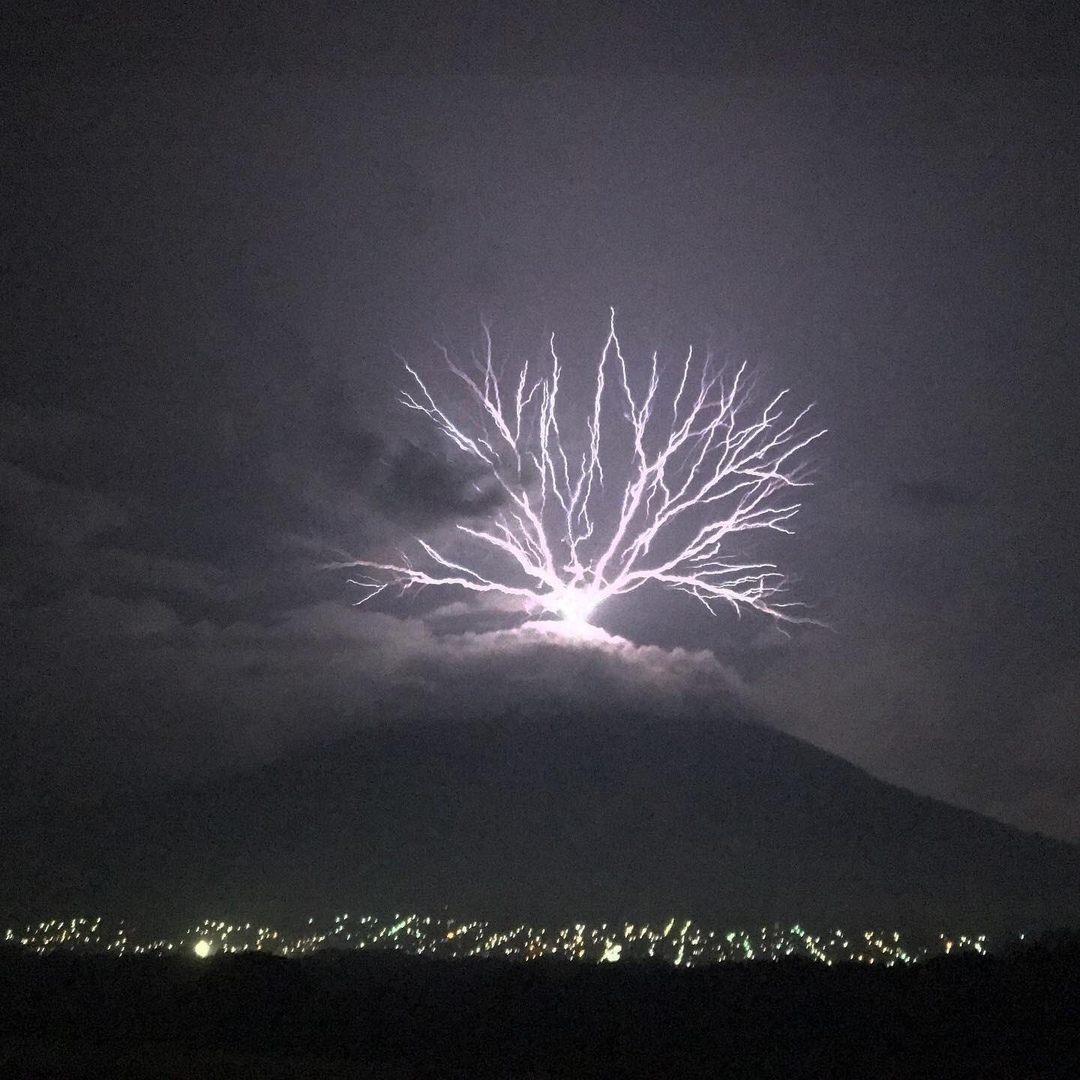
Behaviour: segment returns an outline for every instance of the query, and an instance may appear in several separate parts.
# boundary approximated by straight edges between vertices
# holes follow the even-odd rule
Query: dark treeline
[[[627,963],[594,966],[561,962],[431,961],[344,951],[295,960],[254,953],[195,959],[151,955],[125,957],[10,954],[0,957],[0,1070],[6,1076],[237,1077],[703,1077],[1032,1077],[1075,1076],[1080,1057],[1080,939],[1071,938],[998,956],[945,958],[909,968],[827,967],[803,961],[727,965],[689,969]]]

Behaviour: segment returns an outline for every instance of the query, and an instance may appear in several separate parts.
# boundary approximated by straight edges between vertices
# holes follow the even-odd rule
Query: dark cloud
[[[327,545],[391,542],[400,535],[462,517],[487,515],[502,500],[484,471],[449,456],[445,447],[385,436],[365,426],[354,396],[335,374],[316,371],[303,383],[289,382],[249,394],[246,401],[229,405],[207,401],[186,417],[177,415],[172,429],[146,433],[138,416],[120,420],[0,401],[0,498],[7,510],[2,522],[7,540],[65,547],[110,536],[134,558],[231,566],[256,561],[280,563],[282,549],[293,536],[318,538]]]
[[[4,543],[30,542],[68,548],[119,528],[127,522],[123,510],[101,495],[44,479],[8,463],[0,462],[0,537]]]
[[[400,516],[404,522],[418,526],[431,526],[447,520],[465,518],[481,518],[489,516],[505,501],[505,494],[495,483],[488,469],[474,463],[450,463],[445,454],[411,444],[403,448],[388,462],[388,466],[378,485],[379,506],[387,512]]]
[[[370,431],[331,426],[324,429],[316,448],[286,447],[275,452],[270,463],[270,480],[308,509],[313,528],[322,529],[328,546],[385,543],[418,530],[434,528],[449,521],[489,516],[502,502],[505,494],[495,486],[489,471],[449,453],[446,447],[421,445],[409,440],[390,441]],[[278,527],[285,527],[289,518],[283,518]]]

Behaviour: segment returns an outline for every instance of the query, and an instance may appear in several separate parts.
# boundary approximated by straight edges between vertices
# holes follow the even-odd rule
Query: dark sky
[[[0,210],[0,495],[5,753],[0,775],[2,811],[267,759],[318,736],[328,722],[394,719],[434,706],[455,715],[557,683],[558,670],[466,686],[451,675],[464,649],[474,661],[483,639],[439,635],[484,626],[479,617],[425,624],[420,618],[448,596],[355,610],[344,576],[309,571],[320,542],[362,552],[453,523],[466,494],[430,438],[394,405],[402,355],[432,361],[434,337],[468,349],[486,316],[506,349],[536,355],[554,330],[566,355],[592,361],[614,304],[629,356],[678,355],[691,343],[750,360],[766,387],[791,386],[830,429],[796,539],[769,548],[832,627],[780,636],[761,620],[712,618],[685,597],[630,597],[604,614],[606,628],[641,645],[711,651],[717,659],[644,651],[637,662],[690,702],[723,670],[773,723],[900,785],[1057,837],[1080,841],[1077,443],[1078,84],[1067,4],[801,4],[576,6],[479,4],[279,4],[50,5],[8,20]]]

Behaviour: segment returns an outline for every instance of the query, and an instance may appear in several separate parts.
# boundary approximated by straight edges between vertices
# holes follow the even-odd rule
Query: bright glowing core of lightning
[[[614,309],[584,409],[570,415],[559,392],[564,373],[553,335],[539,373],[527,360],[515,366],[496,362],[489,328],[484,329],[485,348],[466,365],[440,347],[450,389],[444,394],[433,378],[405,362],[408,383],[400,403],[426,417],[470,464],[491,478],[500,504],[486,521],[456,524],[453,541],[438,545],[416,537],[415,551],[387,561],[356,559],[334,565],[364,568],[370,574],[352,581],[368,590],[364,601],[386,589],[443,585],[512,598],[525,612],[561,619],[567,633],[587,629],[601,603],[651,583],[690,594],[715,614],[719,606],[754,610],[783,622],[809,621],[794,613],[798,605],[780,600],[787,581],[774,564],[744,560],[738,553],[739,534],[757,530],[792,532],[788,524],[801,507],[796,490],[810,485],[799,455],[826,432],[805,427],[809,407],[785,417],[786,390],[755,407],[745,364],[717,370],[709,357],[699,362],[690,348],[681,362],[663,371],[654,352],[646,385],[635,390],[616,330]]]

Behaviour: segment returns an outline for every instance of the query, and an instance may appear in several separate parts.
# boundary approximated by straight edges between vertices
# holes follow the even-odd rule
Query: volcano
[[[807,926],[1000,929],[1075,924],[1080,920],[1080,847],[1030,834],[881,782],[847,762],[759,723],[733,706],[725,717],[662,724],[646,715],[626,715],[617,723],[585,715],[505,714],[455,727],[422,722],[349,732],[308,751],[244,773],[130,797],[117,796],[84,808],[8,819],[0,859],[0,911],[12,919],[79,913],[123,915],[165,926],[218,914],[283,922],[330,911],[415,911],[539,922],[686,917],[722,927],[798,921]]]

